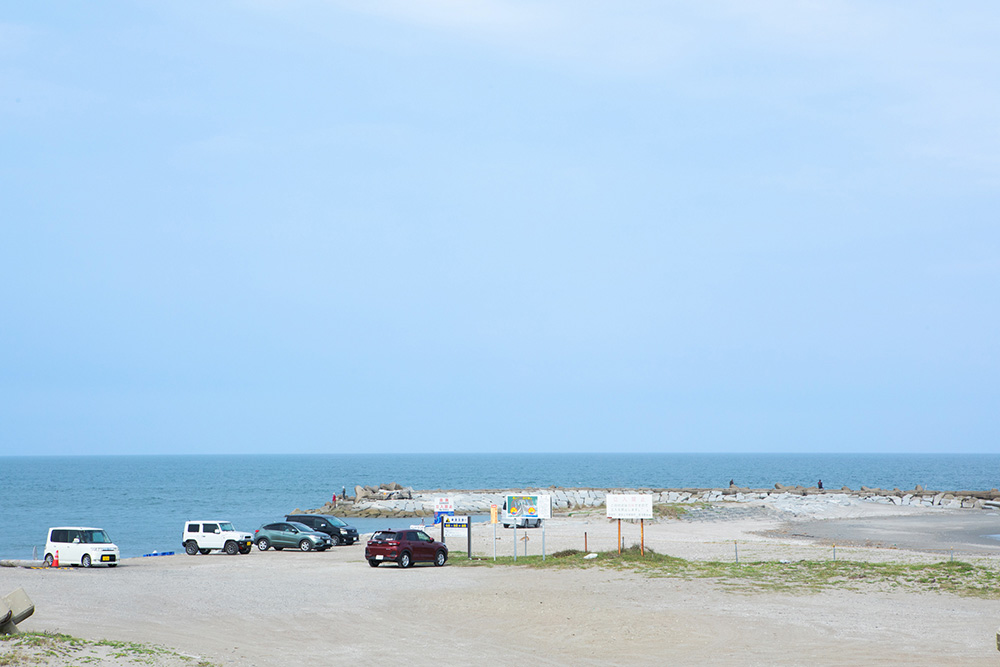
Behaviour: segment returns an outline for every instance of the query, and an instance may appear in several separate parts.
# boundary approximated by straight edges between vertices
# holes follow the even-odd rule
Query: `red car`
[[[436,541],[425,532],[416,528],[397,531],[391,530],[376,532],[368,542],[365,551],[365,557],[371,567],[376,567],[383,562],[394,561],[402,568],[407,568],[416,562],[433,562],[435,566],[443,566],[448,558],[448,548],[444,543]]]

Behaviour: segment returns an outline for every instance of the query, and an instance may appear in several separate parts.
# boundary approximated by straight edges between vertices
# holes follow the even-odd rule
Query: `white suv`
[[[235,529],[231,522],[216,520],[197,520],[186,522],[182,538],[182,543],[188,555],[207,554],[213,550],[222,550],[231,555],[250,553],[252,545],[252,535]]]
[[[49,566],[53,566],[57,553],[59,565],[81,565],[86,568],[100,564],[115,568],[120,560],[119,549],[103,529],[90,527],[53,527],[48,530],[44,560]]]

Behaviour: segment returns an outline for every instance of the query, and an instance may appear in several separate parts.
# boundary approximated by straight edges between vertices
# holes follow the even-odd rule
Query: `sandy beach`
[[[716,580],[655,577],[610,568],[540,569],[519,566],[471,567],[421,565],[404,571],[391,564],[372,569],[364,561],[362,544],[319,553],[256,551],[246,556],[206,555],[126,559],[114,570],[0,568],[0,589],[25,588],[38,610],[20,629],[65,633],[82,638],[151,643],[216,664],[267,666],[308,659],[317,664],[377,661],[391,650],[413,665],[480,664],[502,660],[527,664],[852,665],[879,663],[917,665],[996,665],[1000,600],[878,586],[785,593],[735,591]],[[1000,543],[981,536],[1000,533],[1000,516],[995,512],[864,505],[832,506],[793,516],[762,503],[746,507],[706,507],[680,520],[661,520],[644,525],[645,545],[658,552],[693,560],[755,560],[826,560],[836,542],[840,559],[880,562],[937,562],[952,557],[995,568]],[[575,549],[614,550],[618,525],[597,513],[554,517],[543,531],[546,552]],[[491,526],[477,526],[473,552],[491,560],[494,540]],[[541,554],[543,530],[518,531],[520,553]],[[513,530],[497,529],[497,555],[513,555]],[[640,525],[630,522],[622,526],[626,545],[640,542]],[[451,548],[465,550],[465,539],[448,538]]]

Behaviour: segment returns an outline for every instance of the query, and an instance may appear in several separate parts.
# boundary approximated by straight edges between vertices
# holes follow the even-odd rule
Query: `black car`
[[[328,534],[333,541],[333,545],[351,545],[358,541],[359,537],[358,530],[335,516],[318,514],[286,515],[286,520],[302,523],[316,531]]]

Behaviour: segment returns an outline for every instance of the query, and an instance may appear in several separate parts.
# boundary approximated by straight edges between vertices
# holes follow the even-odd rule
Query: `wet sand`
[[[886,548],[898,548],[929,553],[950,553],[952,549],[961,554],[990,555],[1000,556],[1000,512],[964,511],[944,514],[923,514],[908,516],[886,516],[863,519],[831,519],[792,523],[785,526],[774,534],[785,536],[853,546],[872,546]]]

